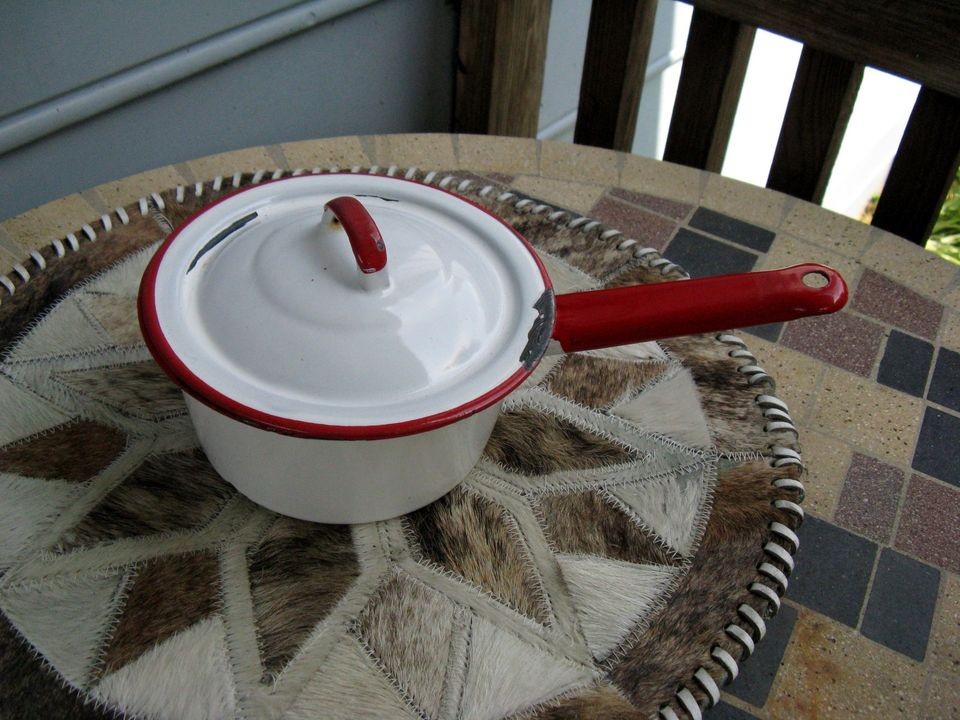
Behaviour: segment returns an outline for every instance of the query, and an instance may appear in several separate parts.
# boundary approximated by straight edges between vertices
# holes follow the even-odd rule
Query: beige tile
[[[960,283],[957,286],[947,292],[944,301],[947,305],[955,310],[960,311]]]
[[[459,168],[451,136],[447,134],[403,134],[377,136],[375,140],[376,148],[376,157],[370,159],[375,163],[385,167],[392,164],[405,168],[415,166],[424,170],[454,170]]]
[[[211,180],[218,176],[231,176],[237,172],[252,172],[258,170],[275,170],[278,164],[263,147],[254,147],[245,149],[227,152],[192,160],[187,163],[197,180],[203,182]]]
[[[604,187],[530,176],[523,176],[512,182],[512,187],[524,193],[560,207],[586,215],[604,192]]]
[[[615,151],[553,141],[542,141],[540,153],[540,174],[544,177],[560,179],[573,179],[583,182],[595,183],[599,185],[614,186],[618,184],[620,175],[620,168],[624,155]]]
[[[807,473],[802,479],[806,489],[804,507],[819,517],[829,520],[833,518],[844,480],[852,459],[853,451],[850,446],[828,435],[802,425],[799,427],[800,437],[800,446]]]
[[[149,196],[153,192],[160,192],[188,182],[173,166],[166,166],[135,175],[116,181],[103,184],[93,189],[108,208],[121,207],[136,201],[140,198]]]
[[[697,204],[700,198],[701,184],[704,174],[695,169],[667,162],[661,162],[651,158],[635,155],[626,155],[621,173],[620,186],[626,189],[691,204]]]
[[[761,270],[770,270],[805,262],[815,262],[827,265],[837,270],[850,286],[854,287],[863,269],[856,260],[801,240],[790,234],[781,232],[777,236],[768,252],[761,257],[756,269]]]
[[[301,168],[308,170],[318,167],[325,169],[335,166],[347,170],[355,166],[367,167],[372,164],[358,137],[353,135],[337,138],[284,143],[280,147],[289,164],[291,169]]]
[[[801,239],[826,248],[845,256],[856,258],[860,256],[870,237],[871,227],[865,224],[804,201],[796,201],[781,226],[783,230]]]
[[[928,647],[928,658],[930,666],[938,671],[953,674],[960,685],[960,578],[944,570],[942,577],[940,595],[936,609]]]
[[[458,154],[460,167],[464,169],[485,172],[497,172],[507,174],[536,174],[538,170],[538,151],[537,142],[532,139],[471,135],[460,135],[457,139]]]
[[[754,224],[774,229],[779,227],[784,214],[788,198],[783,194],[729,178],[712,174],[708,176],[700,205]]]
[[[867,453],[894,463],[909,464],[913,453],[915,440],[923,409],[922,401],[839,369],[828,366],[819,394],[812,424],[858,448],[863,448]]]
[[[791,417],[798,423],[808,416],[814,405],[814,396],[819,378],[825,366],[817,360],[797,351],[754,337],[740,334],[762,367],[777,381],[776,393],[790,408]]]
[[[930,678],[923,706],[919,717],[924,719],[949,720],[960,720],[960,679],[957,675],[933,674]]]
[[[923,667],[899,654],[865,638],[855,631],[805,609],[801,609],[776,682],[765,708],[773,720],[853,719],[902,718],[916,718],[920,706],[924,679]]]
[[[945,317],[941,332],[940,341],[942,345],[947,347],[956,351],[960,351],[960,312],[948,310]]]
[[[35,249],[47,244],[56,238],[63,237],[66,233],[78,230],[83,223],[87,223],[99,218],[100,214],[90,203],[79,195],[74,194],[51,202],[4,221],[1,226],[15,243],[26,250]]]
[[[943,301],[943,295],[953,279],[960,275],[960,268],[912,243],[884,232],[877,232],[875,241],[864,254],[862,260],[863,264],[894,279],[921,294],[939,301]]]

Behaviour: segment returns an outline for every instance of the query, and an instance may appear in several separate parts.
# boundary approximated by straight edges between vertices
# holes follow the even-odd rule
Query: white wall
[[[455,8],[444,0],[207,0],[82,0],[3,0],[0,4],[0,149],[0,180],[0,220],[57,197],[147,169],[229,149],[334,135],[449,130],[454,72]],[[259,39],[227,59],[195,73],[183,74],[158,90],[143,86],[168,67],[182,68],[182,57],[230,47],[237,33]],[[280,37],[260,41],[263,29],[293,15],[306,22],[322,17],[329,19],[306,29],[284,31]],[[45,124],[72,109],[99,108],[68,127],[49,129]],[[43,131],[28,143],[13,140],[38,128]],[[135,93],[119,102],[112,93],[119,87]],[[137,75],[146,62],[151,71]]]

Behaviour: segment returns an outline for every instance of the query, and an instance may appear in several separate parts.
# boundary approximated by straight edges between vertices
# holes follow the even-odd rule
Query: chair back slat
[[[873,216],[872,224],[918,243],[923,243],[930,233],[960,162],[960,99],[923,86],[920,91]]]
[[[720,173],[730,134],[756,29],[696,7],[693,14],[664,154],[664,160]]]
[[[822,200],[863,75],[862,65],[804,46],[798,67],[767,182],[767,187],[819,204]]]
[[[455,131],[467,133],[484,133],[524,137],[536,137],[545,63],[551,0],[461,0],[455,106],[453,123]]]
[[[683,0],[699,8],[714,12],[746,24],[762,27],[828,53],[871,67],[894,73],[955,96],[960,96],[960,45],[957,41],[958,9],[956,0],[916,0],[885,2],[867,2],[861,0],[712,0]]]
[[[608,148],[629,152],[632,147],[639,105],[653,32],[657,1],[653,0],[605,0],[593,3],[590,17],[574,139],[576,143]]]

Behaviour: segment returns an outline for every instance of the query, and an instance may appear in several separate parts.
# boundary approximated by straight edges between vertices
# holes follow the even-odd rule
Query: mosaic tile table
[[[960,270],[899,239],[782,195],[705,173],[622,154],[553,143],[465,136],[411,135],[310,141],[239,151],[161,169],[65,198],[0,223],[0,417],[0,717],[116,717],[118,708],[149,717],[324,716],[673,718],[960,717]],[[462,490],[403,521],[348,529],[298,524],[253,508],[213,475],[198,452],[177,395],[143,355],[129,309],[140,269],[150,247],[191,209],[239,185],[281,173],[333,167],[414,176],[487,203],[531,235],[559,282],[571,288],[623,281],[647,282],[680,277],[678,265],[695,276],[819,261],[840,269],[853,290],[850,306],[835,316],[747,329],[738,334],[634,346],[627,354],[573,356],[542,370],[506,412],[487,454]],[[798,523],[798,479],[806,484],[806,523]],[[801,550],[793,573],[794,528]]]

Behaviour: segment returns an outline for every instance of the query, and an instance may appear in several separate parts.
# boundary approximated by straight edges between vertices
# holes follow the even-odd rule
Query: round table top
[[[692,370],[706,416],[704,455],[722,479],[707,482],[687,536],[669,536],[664,557],[635,566],[702,570],[720,550],[700,525],[750,506],[750,499],[725,497],[723,475],[760,456],[783,471],[777,480],[804,481],[807,520],[798,532],[802,548],[791,575],[796,505],[777,508],[778,530],[760,532],[753,542],[765,589],[746,584],[726,600],[727,619],[702,630],[700,658],[669,669],[671,635],[661,635],[657,671],[646,670],[632,643],[643,632],[658,632],[656,599],[615,638],[597,617],[630,604],[587,612],[544,605],[540,593],[565,586],[567,601],[597,605],[617,589],[628,592],[636,572],[614,572],[614,559],[592,550],[557,543],[549,528],[564,512],[558,499],[525,504],[523,482],[499,486],[495,470],[465,491],[480,519],[495,503],[513,515],[511,528],[547,527],[542,553],[554,555],[560,575],[528,590],[526,617],[493,619],[486,605],[459,600],[477,612],[443,614],[451,658],[487,650],[521,677],[522,661],[537,664],[546,695],[487,671],[504,683],[500,699],[481,698],[480,664],[467,662],[456,685],[447,667],[434,669],[445,681],[428,697],[429,678],[416,678],[375,633],[387,610],[353,613],[357,651],[346,662],[380,668],[385,679],[370,713],[395,703],[413,716],[535,717],[696,716],[736,668],[741,676],[723,692],[728,717],[872,717],[872,707],[897,707],[905,716],[943,716],[957,711],[960,596],[960,467],[954,450],[960,442],[960,270],[905,240],[784,195],[697,170],[612,151],[526,139],[440,135],[397,135],[314,140],[241,150],[164,167],[60,199],[0,223],[0,319],[13,309],[32,322],[0,324],[0,381],[17,389],[0,395],[0,479],[5,497],[17,503],[33,466],[50,458],[24,460],[24,447],[66,417],[62,407],[24,416],[31,361],[29,346],[79,348],[82,337],[35,323],[45,308],[14,307],[42,283],[49,261],[112,233],[125,243],[123,215],[150,218],[157,241],[204,198],[276,173],[355,168],[382,174],[411,173],[419,180],[472,193],[536,235],[540,220],[562,208],[565,227],[595,233],[630,255],[639,282],[680,276],[677,264],[693,276],[771,269],[811,260],[841,271],[851,289],[850,305],[835,315],[746,329],[713,344],[733,353],[732,368],[758,387],[756,432],[773,432],[778,443],[739,447],[703,394],[704,380],[695,372],[706,346],[665,345],[665,358],[633,357],[634,363],[677,361],[676,373]],[[0,518],[0,659],[4,677],[0,704],[27,715],[42,693],[51,711],[109,717],[112,710],[79,704],[68,686],[84,688],[114,707],[157,712],[149,689],[104,684],[110,670],[132,661],[115,648],[92,660],[100,685],[62,659],[77,649],[38,644],[25,588],[44,579],[40,566],[68,574],[81,566],[53,558],[60,546],[27,557],[37,543]],[[311,683],[310,659],[244,663],[228,627],[250,607],[225,607],[227,657],[221,658],[231,698],[198,718],[234,710],[297,715],[311,691],[321,698],[337,686]],[[111,267],[124,258],[99,249],[44,291],[47,302],[68,290],[87,294],[68,311],[95,316],[98,328],[121,344],[138,340],[128,319],[119,318],[106,290],[76,284],[102,272],[101,286],[136,280],[137,263]],[[50,503],[36,528],[50,535],[58,522],[49,509],[73,507],[99,452],[127,457],[132,440],[107,439],[90,450],[81,431],[72,441],[85,458],[56,469],[39,497]],[[573,289],[613,281],[621,266],[570,239],[544,250]],[[225,551],[191,566],[196,573],[261,573],[266,559]],[[428,582],[429,569],[444,562],[421,537],[422,562],[407,565],[393,583],[436,585],[457,573],[441,566]],[[422,517],[402,528],[371,529],[365,542],[413,543],[434,519]],[[508,413],[564,396],[559,371],[534,387]],[[107,604],[151,586],[104,577],[96,589]],[[268,691],[291,679],[301,684],[297,702],[278,709]],[[153,398],[150,423],[173,416],[176,397]],[[603,497],[636,510],[640,501],[623,487],[610,486]],[[203,646],[217,633],[200,623],[177,636]],[[662,599],[666,608],[687,603],[679,573]],[[76,368],[71,387],[85,393],[103,390]],[[565,617],[579,625],[568,648],[557,638]],[[92,619],[105,637],[131,618]],[[263,519],[258,537],[297,533]],[[584,576],[606,584],[607,594],[575,588]],[[62,592],[47,614],[51,620],[72,608]],[[572,408],[590,404],[567,376]],[[425,595],[419,607],[440,602],[419,586],[403,596]],[[156,584],[178,567],[149,566]],[[601,412],[616,415],[625,402],[608,398]],[[801,500],[788,481],[779,500]],[[377,581],[366,591],[388,597],[387,584]],[[688,425],[680,444],[700,448]],[[782,602],[776,574],[791,576]],[[179,435],[167,449],[183,450],[190,444]],[[4,348],[18,346],[14,372]],[[239,522],[236,505],[218,521]],[[79,542],[65,526],[57,542]],[[209,605],[224,601],[208,597],[184,602]],[[558,625],[538,636],[531,624]],[[502,452],[489,467],[510,467]],[[506,605],[524,609],[520,592]],[[446,598],[465,592],[453,581]],[[507,641],[497,633],[517,626]]]

